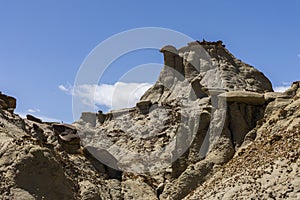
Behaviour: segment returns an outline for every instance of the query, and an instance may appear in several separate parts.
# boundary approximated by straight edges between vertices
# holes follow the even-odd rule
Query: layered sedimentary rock
[[[274,93],[270,82],[261,72],[237,59],[227,50],[221,41],[215,42],[197,41],[179,49],[172,46],[166,46],[161,49],[165,64],[157,81],[142,97],[134,108],[127,108],[106,113],[101,111],[97,113],[85,112],[78,121],[73,124],[43,123],[32,116],[25,120],[12,112],[15,107],[15,99],[1,94],[0,101],[0,178],[0,192],[2,199],[154,199],[213,199],[222,198],[226,199],[249,198],[299,198],[299,192],[299,126],[300,86],[299,82],[293,83],[291,88],[284,93]]]
[[[114,157],[118,160],[118,166],[125,172],[124,179],[131,179],[131,173],[153,173],[153,179],[150,184],[153,188],[163,184],[165,189],[161,191],[160,198],[180,199],[186,195],[199,184],[212,172],[215,165],[220,165],[229,161],[242,144],[247,133],[256,126],[256,122],[264,117],[265,102],[264,93],[273,91],[270,81],[259,71],[237,59],[230,53],[221,42],[200,42],[196,41],[183,48],[177,49],[172,46],[165,46],[161,50],[164,56],[164,66],[156,83],[143,96],[137,104],[137,109],[128,109],[108,113],[108,117],[94,127],[88,126],[81,121],[75,123],[81,131],[82,140],[85,145],[107,150]]]
[[[266,113],[263,119],[259,122],[255,128],[248,132],[245,138],[244,146],[238,150],[233,159],[231,160],[219,170],[207,181],[196,189],[192,194],[188,195],[185,199],[256,199],[299,199],[300,195],[300,172],[299,174],[300,162],[299,158],[300,152],[300,95],[300,82],[294,82],[291,88],[281,95],[276,94],[276,97],[266,106]]]
[[[224,46],[221,41],[215,42],[201,42],[197,41],[188,44],[188,45],[177,50],[175,47],[169,46],[163,47],[161,51],[164,55],[164,66],[156,84],[146,92],[142,98],[142,100],[162,101],[171,100],[171,99],[187,93],[178,82],[187,82],[191,83],[197,80],[202,87],[211,88],[219,88],[226,89],[229,91],[249,91],[261,93],[273,91],[270,81],[259,71],[253,67],[235,58]],[[199,91],[195,91],[196,94]]]

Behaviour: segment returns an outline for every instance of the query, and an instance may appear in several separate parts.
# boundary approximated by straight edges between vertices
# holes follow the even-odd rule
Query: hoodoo
[[[2,199],[155,199],[241,199],[299,199],[300,193],[299,156],[300,142],[300,82],[294,82],[291,88],[284,93],[275,93],[269,80],[262,72],[234,57],[225,47],[222,41],[210,42],[204,41],[193,41],[180,49],[167,45],[160,50],[164,57],[164,65],[156,82],[141,98],[135,107],[112,111],[104,114],[101,110],[97,113],[84,112],[79,120],[70,125],[42,121],[32,116],[23,119],[12,112],[16,107],[16,99],[0,93],[0,194]]]

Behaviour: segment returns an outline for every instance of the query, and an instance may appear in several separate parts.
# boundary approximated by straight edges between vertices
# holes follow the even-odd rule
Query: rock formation
[[[14,97],[8,96],[4,94],[3,95],[0,91],[0,109],[7,110],[11,112],[13,112],[16,107],[16,99]]]
[[[263,119],[258,122],[256,127],[248,132],[244,140],[244,144],[230,161],[213,174],[211,178],[186,197],[184,199],[217,199],[221,198],[226,199],[299,199],[300,195],[300,163],[299,159],[300,151],[300,82],[294,82],[289,90],[277,97],[272,102],[267,105],[265,114]]]
[[[0,94],[0,180],[0,192],[2,199],[152,199],[236,199],[241,198],[264,199],[269,198],[296,199],[300,197],[299,181],[300,117],[300,82],[293,83],[291,88],[284,93],[274,93],[270,82],[261,72],[237,59],[227,50],[221,41],[214,42],[196,41],[178,49],[172,46],[165,46],[161,50],[164,56],[164,66],[157,81],[142,97],[135,107],[104,113],[100,111],[96,113],[84,112],[80,119],[72,125],[52,123],[43,123],[32,116],[25,120],[13,113],[16,103],[16,99]]]
[[[28,114],[27,113],[26,117],[28,120],[33,121],[38,123],[42,123],[42,120],[32,115]]]

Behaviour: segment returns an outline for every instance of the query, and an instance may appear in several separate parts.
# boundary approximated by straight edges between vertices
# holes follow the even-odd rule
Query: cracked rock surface
[[[164,56],[164,66],[156,82],[142,97],[135,107],[102,113],[84,112],[79,120],[70,125],[42,121],[33,116],[23,119],[13,113],[16,106],[16,99],[0,93],[0,199],[82,199],[89,200],[112,199],[167,199],[171,200],[192,199],[300,199],[299,155],[300,151],[300,82],[294,82],[289,90],[284,93],[275,93],[269,80],[262,72],[234,57],[225,47],[221,41],[215,42],[195,41],[180,49],[170,46],[163,47],[161,51]]]

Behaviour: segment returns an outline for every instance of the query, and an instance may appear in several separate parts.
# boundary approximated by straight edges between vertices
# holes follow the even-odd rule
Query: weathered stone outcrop
[[[59,143],[66,152],[71,153],[78,153],[78,151],[80,148],[80,138],[78,134],[77,133],[76,127],[73,126],[68,124],[53,124],[52,126],[55,134],[56,134]]]
[[[299,154],[300,144],[299,140],[300,138],[300,98],[299,100],[300,91],[299,82],[295,82],[283,95],[272,94],[273,101],[268,104],[266,108],[266,113],[253,130],[247,132],[251,139],[241,148],[237,152],[234,157],[210,178],[202,184],[184,199],[241,199],[298,199],[300,188],[299,184],[300,180],[299,168],[300,164]]]
[[[98,122],[101,124],[103,124],[107,117],[106,113],[105,115],[101,110],[99,112],[98,110],[97,116]]]
[[[119,167],[118,164],[118,160],[106,150],[93,147],[94,146],[86,146],[85,149],[85,153],[97,159],[103,166],[108,175],[109,178],[121,180],[122,178],[122,172]]]
[[[232,103],[233,102],[242,103],[252,105],[257,105],[257,106],[266,104],[265,103],[265,99],[263,94],[255,93],[256,92],[240,91],[230,91],[232,92],[227,92],[219,95],[218,97],[227,101],[228,102]]]
[[[141,99],[146,100],[164,101],[168,99],[162,97],[167,97],[170,101],[175,95],[179,96],[187,91],[180,90],[178,82],[185,80],[191,83],[194,78],[199,79],[202,86],[208,88],[221,88],[230,91],[249,91],[261,93],[273,91],[271,83],[264,75],[264,74],[253,67],[235,58],[224,46],[221,41],[215,42],[201,42],[197,41],[188,44],[188,46],[178,49],[178,50],[174,47],[169,46],[165,47],[161,50],[164,54],[165,58],[165,65],[162,70],[157,82],[154,86],[147,91]],[[177,58],[177,62],[173,61]]]
[[[294,82],[293,81],[291,88],[290,88],[286,91],[283,93],[290,96],[288,97],[298,98],[299,98],[300,91],[299,93],[300,87],[300,82],[298,81]]]
[[[28,114],[27,113],[26,117],[28,120],[39,123],[42,123],[42,120],[32,115]]]
[[[9,111],[8,106],[0,108],[0,192],[2,199],[96,199],[170,199],[175,200],[184,199],[226,199],[249,198],[257,199],[276,198],[285,198],[296,199],[299,195],[299,150],[299,130],[300,82],[294,82],[291,88],[284,93],[274,93],[270,82],[261,72],[237,59],[226,49],[222,42],[195,41],[179,49],[172,46],[165,46],[161,50],[164,56],[164,66],[156,83],[143,96],[134,108],[127,108],[106,113],[83,113],[80,120],[71,125],[54,123],[45,123],[33,118],[23,119]]]
[[[13,112],[16,107],[16,99],[14,97],[8,96],[4,94],[3,95],[0,91],[0,109],[8,110],[9,111],[13,113]]]
[[[155,186],[161,184],[163,179],[165,187],[161,193],[160,198],[180,199],[186,195],[194,188],[208,177],[216,165],[221,165],[228,162],[242,145],[248,132],[255,128],[257,121],[263,118],[266,103],[272,100],[270,96],[267,102],[263,93],[273,91],[270,81],[260,72],[251,66],[244,63],[230,54],[221,41],[215,42],[201,42],[197,41],[188,44],[188,46],[178,49],[172,46],[165,46],[161,50],[164,56],[164,66],[156,83],[143,96],[135,108],[112,111],[106,114],[100,113],[101,118],[94,128],[87,129],[81,122],[76,123],[85,129],[83,134],[88,136],[82,138],[84,144],[107,150],[118,162],[118,166],[125,171],[158,173],[158,167],[162,170],[164,175],[153,175],[160,178],[151,183]],[[154,107],[151,102],[157,102]],[[165,150],[160,152],[162,146]],[[160,155],[158,158],[152,155]],[[195,167],[200,170],[194,171]]]
[[[83,112],[80,118],[82,120],[87,123],[90,123],[91,126],[95,126],[96,125],[96,121],[97,117],[96,113],[88,112]]]
[[[13,114],[6,110],[0,110],[0,192],[1,199],[5,200],[18,199],[56,199],[110,199],[113,195],[113,189],[108,189],[110,185],[107,181],[112,180],[111,175],[102,163],[97,160],[91,155],[78,150],[78,143],[70,145],[73,141],[73,135],[70,139],[68,134],[64,135],[67,131],[72,130],[74,136],[75,126],[64,124],[42,123],[37,123],[33,121],[21,118],[17,115]],[[117,198],[122,196],[115,195]],[[74,138],[77,142],[77,137]]]

